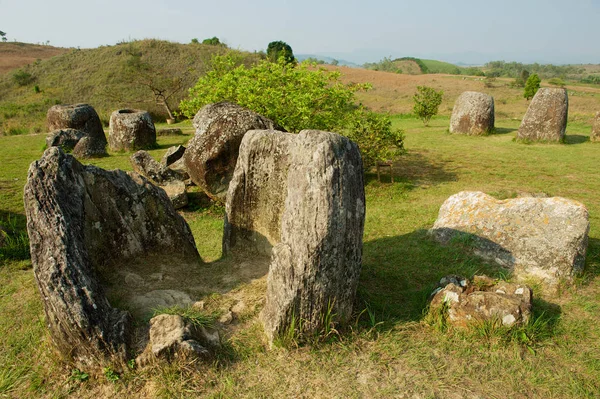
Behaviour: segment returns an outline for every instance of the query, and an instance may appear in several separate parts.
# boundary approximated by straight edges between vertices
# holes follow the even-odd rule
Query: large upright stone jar
[[[472,135],[483,135],[493,131],[495,118],[494,111],[494,102],[493,97],[484,93],[470,91],[466,91],[459,96],[455,103],[451,117],[449,129],[450,133],[458,133]]]
[[[567,123],[568,111],[568,97],[566,89],[562,88],[540,88],[532,100],[523,119],[518,131],[517,139],[529,141],[556,142],[563,142]]]
[[[593,142],[600,142],[600,112],[597,112],[593,120],[591,135],[590,136],[590,140]]]
[[[240,153],[227,197],[223,252],[245,257],[258,254],[272,253],[267,284],[266,302],[261,317],[270,342],[291,328],[296,328],[298,333],[310,335],[318,333],[330,322],[346,323],[351,316],[361,268],[362,240],[365,212],[364,187],[361,157],[357,145],[344,137],[334,133],[311,130],[304,130],[297,135],[274,131],[256,130],[246,133],[240,147]]]
[[[112,151],[131,151],[143,149],[153,149],[156,145],[156,132],[154,124],[149,113],[142,110],[122,109],[113,112],[110,117],[109,146]]]
[[[75,133],[70,135],[69,143],[64,149],[73,150],[73,154],[79,158],[86,158],[106,155],[106,147],[107,141],[103,129],[102,124],[94,108],[88,104],[70,104],[68,105],[56,105],[51,107],[47,113],[47,123],[50,134],[47,140],[48,146],[62,146],[65,141],[65,131]]]

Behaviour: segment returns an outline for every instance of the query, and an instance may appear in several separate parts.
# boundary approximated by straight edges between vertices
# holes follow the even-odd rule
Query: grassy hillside
[[[0,76],[0,134],[15,134],[45,131],[45,114],[49,106],[60,103],[73,103],[86,102],[95,107],[105,124],[111,112],[122,107],[142,108],[150,111],[157,120],[165,119],[166,112],[162,106],[157,105],[152,91],[144,85],[149,75],[154,83],[174,87],[180,83],[182,88],[169,99],[170,105],[174,109],[193,84],[207,69],[212,55],[229,50],[222,47],[199,44],[182,44],[156,40],[143,40],[90,49],[71,49],[68,53],[28,65],[20,69]],[[247,62],[253,62],[259,55],[235,51]]]
[[[455,75],[461,74],[461,69],[455,65],[450,63],[435,60],[421,59],[422,63],[427,67],[428,73],[437,74],[457,74]]]
[[[379,183],[372,174],[366,174],[366,221],[356,320],[339,336],[312,347],[268,348],[258,319],[266,286],[264,273],[248,281],[249,267],[224,268],[220,256],[223,219],[219,210],[197,207],[182,211],[194,234],[200,253],[207,262],[203,288],[226,283],[234,288],[213,292],[207,288],[203,298],[209,311],[224,312],[240,300],[247,305],[241,316],[225,327],[223,348],[213,360],[196,364],[183,361],[127,371],[115,378],[114,374],[87,375],[88,370],[77,370],[56,355],[46,328],[41,300],[36,288],[30,262],[9,260],[0,265],[0,386],[0,397],[31,398],[99,398],[112,397],[145,398],[163,397],[366,398],[596,398],[600,389],[600,208],[597,166],[599,145],[588,142],[590,124],[570,123],[567,129],[567,144],[519,144],[512,140],[519,121],[501,118],[497,119],[498,134],[476,137],[447,134],[448,117],[439,117],[426,129],[419,120],[405,116],[394,118],[394,125],[405,130],[407,153],[395,163],[395,184]],[[467,331],[437,328],[423,320],[427,297],[440,277],[450,273],[466,274],[486,273],[499,278],[505,271],[470,254],[460,243],[442,247],[427,236],[426,230],[431,227],[445,198],[462,190],[480,190],[504,199],[520,192],[541,192],[582,201],[590,212],[591,228],[585,275],[560,296],[544,297],[537,294],[534,301],[535,323],[510,335],[485,325]],[[24,218],[22,194],[29,163],[40,157],[44,135],[0,136],[0,188],[3,219],[8,214],[22,222]],[[113,153],[108,157],[92,161],[101,167],[131,169],[127,153]],[[158,160],[169,145],[186,143],[190,136],[159,136],[160,148],[150,152]]]
[[[48,46],[17,42],[0,42],[0,75],[14,69],[25,66],[32,63],[66,53],[70,49]]]

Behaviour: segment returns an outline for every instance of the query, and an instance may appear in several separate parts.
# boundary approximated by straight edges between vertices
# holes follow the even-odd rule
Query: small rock
[[[185,152],[186,147],[180,145],[178,146],[173,146],[167,149],[166,153],[162,156],[161,163],[162,165],[167,167],[174,163],[182,158]]]
[[[203,301],[196,301],[198,302],[193,302],[195,303],[191,306],[196,310],[197,310],[201,311],[205,309],[205,302]]]
[[[179,209],[185,207],[188,203],[188,198],[185,184],[181,181],[172,181],[160,186],[162,187],[173,204],[175,209]]]
[[[448,308],[448,320],[455,326],[464,327],[474,322],[479,322],[487,320],[498,320],[504,325],[509,327],[516,324],[525,324],[531,316],[532,298],[532,292],[530,288],[525,286],[501,281],[496,283],[490,278],[486,276],[475,276],[473,283],[463,286],[455,284],[456,276],[449,276],[449,278],[444,278],[440,281],[438,289],[433,293],[430,306],[430,310],[439,309],[444,302]],[[461,280],[469,282],[466,278]]]
[[[130,158],[131,164],[135,172],[140,174],[147,178],[157,185],[161,185],[170,182],[178,180],[183,180],[182,176],[158,162],[146,151],[141,150],[134,153]]]
[[[244,311],[245,311],[247,307],[244,301],[238,301],[230,310],[235,314],[240,314]]]
[[[220,317],[219,322],[222,324],[230,324],[233,320],[233,315],[231,311],[229,311]]]

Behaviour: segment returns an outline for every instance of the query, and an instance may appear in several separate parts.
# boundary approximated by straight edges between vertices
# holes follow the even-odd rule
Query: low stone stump
[[[584,205],[576,201],[558,197],[546,198],[527,197],[503,200],[497,200],[481,192],[461,192],[447,199],[441,207],[435,224],[429,232],[435,239],[444,244],[457,240],[465,242],[472,247],[476,255],[495,262],[511,270],[516,281],[534,282],[539,283],[544,291],[551,294],[556,293],[561,283],[567,283],[584,268],[589,228],[589,215]]]
[[[114,151],[130,151],[144,149],[150,149],[156,147],[156,132],[154,124],[149,113],[142,110],[123,109],[112,112],[110,119],[109,138],[108,140],[110,149]]]
[[[306,130],[297,135],[269,130],[256,130],[247,132],[241,143],[239,157],[228,192],[222,252],[243,258],[271,254],[265,306],[261,314],[263,325],[270,342],[290,328],[294,321],[303,320],[296,327],[300,335],[317,333],[322,330],[326,313],[333,316],[332,322],[344,324],[350,319],[361,267],[362,244],[365,210],[362,164],[358,147],[348,139],[334,133]]]
[[[441,279],[437,289],[433,292],[430,307],[430,312],[439,312],[444,304],[447,308],[448,321],[454,326],[463,327],[488,321],[495,322],[507,327],[526,324],[531,316],[533,295],[531,289],[524,285],[510,283],[503,281],[496,281],[486,276],[475,276],[472,282],[465,278],[458,276],[448,276]]]
[[[532,100],[523,119],[518,131],[517,139],[528,141],[557,142],[563,142],[566,129],[568,114],[568,97],[566,89],[562,88],[540,88]]]
[[[79,158],[86,158],[106,156],[106,146],[107,142],[100,119],[93,107],[87,104],[77,104],[73,105],[56,105],[50,108],[47,113],[47,123],[50,134],[47,140],[47,146],[60,146],[67,151],[73,151],[73,155]]]
[[[130,314],[126,311],[113,307],[113,303],[134,304],[136,297],[172,284],[179,290],[187,289],[186,283],[199,270],[201,263],[190,228],[185,221],[174,209],[165,192],[137,174],[118,170],[108,171],[89,165],[85,166],[56,146],[45,151],[41,159],[31,164],[24,192],[24,201],[34,274],[44,305],[47,323],[54,342],[62,354],[81,367],[93,369],[115,361],[125,363],[133,328]],[[142,308],[138,311],[146,315],[152,309]]]
[[[161,160],[161,164],[178,173],[182,176],[183,180],[186,180],[190,178],[185,166],[184,157],[183,157],[186,150],[186,147],[180,145],[178,146],[173,146],[167,149]]]
[[[484,135],[493,131],[495,119],[493,97],[484,93],[470,91],[466,91],[459,96],[454,105],[449,128],[450,133],[458,133],[470,135]]]
[[[247,131],[255,129],[270,129],[283,130],[272,121],[250,110],[228,102],[205,105],[194,117],[193,124],[196,129],[195,136],[189,141],[184,156],[185,167],[194,183],[205,191],[210,198],[224,204],[227,192],[237,161],[240,143]]]
[[[592,129],[590,137],[590,141],[595,142],[599,142],[600,140],[600,112],[597,112],[593,120],[592,127]]]

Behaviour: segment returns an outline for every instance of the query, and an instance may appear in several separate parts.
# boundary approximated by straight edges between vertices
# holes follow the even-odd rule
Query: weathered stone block
[[[149,113],[142,110],[122,109],[113,112],[110,117],[109,136],[109,147],[114,151],[130,151],[144,149],[150,149],[156,147],[156,132],[154,124]]]
[[[449,129],[450,133],[461,133],[471,135],[483,135],[493,131],[495,118],[494,109],[494,101],[492,96],[483,93],[468,91],[462,93],[458,98],[455,103],[451,117]]]
[[[518,131],[517,139],[531,141],[539,141],[562,142],[564,139],[568,115],[568,98],[566,89],[562,88],[540,88],[532,100],[523,119]]]

